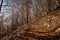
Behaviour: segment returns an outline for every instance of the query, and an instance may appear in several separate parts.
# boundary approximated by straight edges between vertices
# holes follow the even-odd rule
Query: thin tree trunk
[[[3,0],[1,2],[0,8],[0,12],[1,12],[2,4],[3,4]]]
[[[50,5],[51,1],[52,0],[48,0],[48,12],[51,12],[51,3]]]
[[[29,0],[27,0],[26,5],[27,17],[27,24],[29,21]]]
[[[0,23],[0,27],[1,29],[3,18],[2,17],[1,10],[3,2],[3,0],[1,1],[0,10],[0,15],[1,13],[0,20],[1,20]]]

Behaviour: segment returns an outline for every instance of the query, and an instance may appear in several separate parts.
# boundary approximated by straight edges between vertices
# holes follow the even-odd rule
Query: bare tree
[[[50,5],[51,1],[52,0],[47,0],[48,2],[48,11],[51,12],[51,3]]]
[[[2,26],[2,22],[3,18],[2,17],[1,10],[3,2],[3,0],[1,0],[0,9],[0,15],[1,13],[0,20],[1,20],[0,23],[0,28]]]

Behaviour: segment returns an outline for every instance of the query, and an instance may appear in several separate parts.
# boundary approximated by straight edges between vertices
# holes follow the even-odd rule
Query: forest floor
[[[50,14],[45,16],[45,17],[43,17],[34,23],[30,23],[30,24],[28,24],[28,28],[25,28],[24,30],[22,30],[22,33],[20,33],[20,29],[18,28],[18,31],[15,32],[14,30],[14,33],[13,33],[5,38],[7,40],[49,40],[50,39],[51,40],[52,38],[54,38],[53,40],[55,40],[55,38],[58,38],[56,40],[60,40],[59,38],[60,38],[59,35],[60,35],[60,10],[57,10],[57,11],[51,12]],[[2,40],[4,40],[4,38]],[[56,36],[58,36],[56,37]],[[15,33],[15,34],[14,34]]]

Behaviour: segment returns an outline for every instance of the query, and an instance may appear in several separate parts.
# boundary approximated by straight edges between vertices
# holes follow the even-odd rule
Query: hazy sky
[[[1,5],[3,5],[1,9],[1,13],[4,15],[4,19],[8,17],[11,17],[12,15],[12,10],[16,11],[17,9],[17,7],[16,3],[14,3],[13,1],[14,5],[12,4],[12,0],[3,0],[3,4]],[[12,9],[13,7],[14,9]],[[16,8],[15,8],[15,7],[16,7]]]

